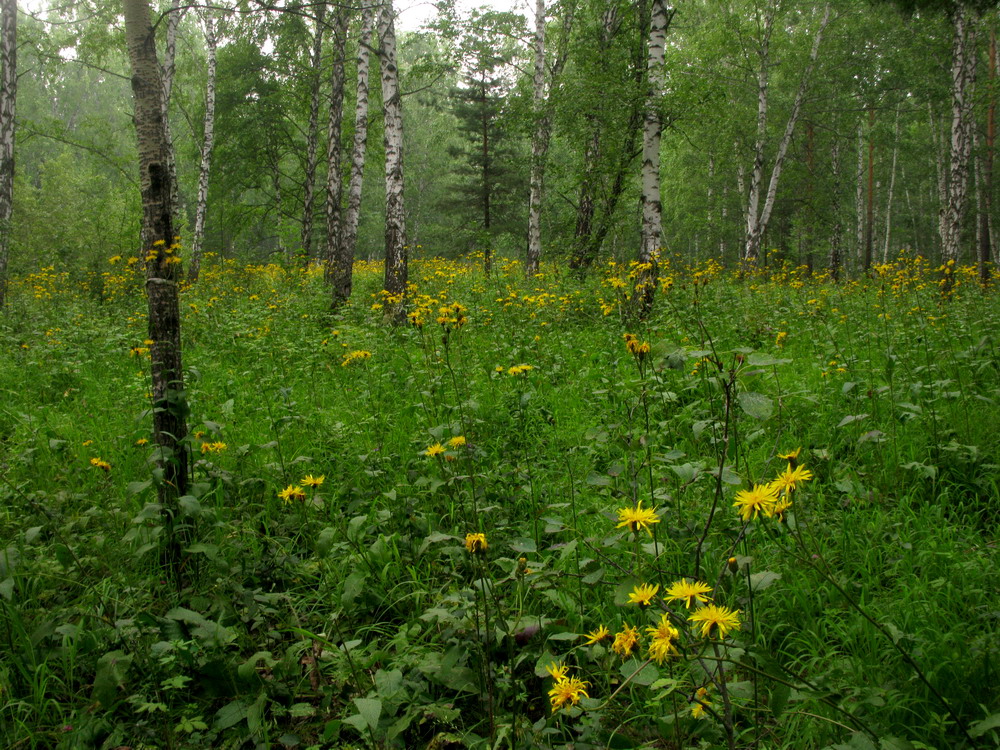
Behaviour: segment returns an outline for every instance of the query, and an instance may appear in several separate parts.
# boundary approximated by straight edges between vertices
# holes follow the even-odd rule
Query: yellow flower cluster
[[[752,489],[738,491],[733,506],[737,508],[741,518],[745,523],[762,515],[767,518],[774,517],[783,522],[785,513],[792,505],[791,495],[801,484],[814,478],[813,473],[804,466],[797,463],[799,449],[779,456],[788,460],[787,468],[773,480],[766,484],[755,484]]]
[[[348,366],[354,363],[361,362],[370,359],[372,356],[372,352],[365,350],[355,350],[345,355],[341,363],[342,368]]]

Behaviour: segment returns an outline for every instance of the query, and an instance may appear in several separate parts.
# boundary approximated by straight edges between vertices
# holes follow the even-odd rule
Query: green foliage
[[[593,283],[567,282],[550,265],[527,287],[517,263],[498,266],[504,296],[491,289],[475,262],[415,261],[414,325],[390,330],[364,301],[380,287],[379,264],[358,263],[356,301],[329,317],[319,272],[234,264],[208,256],[202,281],[182,297],[194,480],[171,525],[184,541],[185,589],[169,587],[158,553],[167,527],[153,488],[142,300],[127,259],[111,265],[98,292],[52,270],[13,280],[10,315],[0,326],[0,447],[0,634],[7,657],[0,669],[0,728],[4,743],[59,747],[297,745],[308,747],[639,747],[657,744],[751,747],[765,736],[774,747],[970,747],[996,738],[997,591],[996,528],[996,312],[967,269],[947,302],[919,261],[881,267],[877,280],[837,287],[786,270],[749,281],[726,278],[717,266],[663,265],[657,316],[640,332],[622,328],[613,292],[630,267],[613,265]],[[816,476],[797,490],[784,517],[741,522],[732,505],[739,490],[770,480],[788,465],[776,455],[801,446],[798,461]],[[684,606],[663,597],[680,578],[706,580],[715,603],[739,611],[742,627],[706,640]],[[649,634],[665,612],[678,632],[679,653],[658,664],[648,660]],[[552,662],[563,662],[587,692],[551,711]],[[610,647],[626,626],[637,627],[641,645],[625,658]],[[620,512],[651,509],[649,530],[618,527]],[[629,602],[637,584],[660,585],[648,609]],[[487,549],[470,553],[467,534],[484,533]],[[612,638],[587,644],[601,624]]]

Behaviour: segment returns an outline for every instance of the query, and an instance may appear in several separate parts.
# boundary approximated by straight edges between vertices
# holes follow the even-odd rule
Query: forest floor
[[[182,292],[185,377],[193,483],[170,523],[157,501],[144,298],[134,263],[121,258],[86,276],[51,267],[14,281],[0,329],[0,745],[11,748],[386,747],[844,748],[890,750],[1000,746],[1000,305],[969,268],[934,268],[908,257],[841,284],[785,266],[741,278],[715,264],[663,263],[653,316],[641,323],[628,315],[635,267],[604,263],[581,282],[553,264],[528,281],[517,262],[503,262],[486,278],[476,259],[412,261],[409,325],[391,326],[382,319],[379,264],[357,263],[353,302],[331,314],[321,271],[208,258],[199,284]],[[180,568],[160,564],[169,534],[184,544]]]

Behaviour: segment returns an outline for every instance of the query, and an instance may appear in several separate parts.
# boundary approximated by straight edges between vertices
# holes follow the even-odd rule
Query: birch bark
[[[641,171],[642,191],[641,196],[642,218],[640,247],[638,260],[642,269],[636,278],[635,295],[641,317],[647,316],[651,310],[655,293],[662,228],[662,209],[660,187],[660,151],[662,127],[661,102],[665,81],[665,56],[666,36],[674,11],[667,7],[666,0],[652,0],[647,57],[647,97],[644,118],[642,166]]]
[[[385,272],[384,279],[385,307],[387,316],[395,322],[401,322],[406,318],[404,305],[408,273],[408,250],[405,239],[402,104],[399,88],[392,0],[387,0],[379,9],[378,29],[380,44],[382,94],[384,106],[384,135],[386,202],[385,235]]]
[[[188,450],[185,440],[187,432],[182,369],[178,288],[180,261],[173,233],[171,195],[171,177],[168,165],[169,146],[164,125],[163,91],[147,0],[123,0],[127,48],[131,67],[140,174],[140,189],[143,208],[141,243],[146,255],[146,287],[148,303],[148,336],[151,341],[152,406],[154,438],[158,449],[157,462],[163,474],[157,488],[167,528],[164,559],[175,573],[179,572],[181,544],[171,527],[178,514],[177,499],[186,493],[188,478]]]
[[[362,19],[357,59],[357,89],[351,171],[345,220],[338,248],[332,282],[333,304],[337,305],[349,299],[352,291],[352,275],[360,214],[367,141],[369,90],[370,45],[374,21],[375,7],[370,5],[364,8]]]
[[[205,111],[203,123],[203,136],[200,153],[198,189],[194,230],[191,246],[192,250],[188,277],[193,284],[199,278],[203,246],[207,208],[207,199],[212,153],[214,145],[215,90],[217,63],[217,39],[212,11],[206,10],[202,16],[207,56]]]
[[[10,230],[13,202],[14,166],[14,148],[17,78],[16,61],[17,11],[16,0],[1,0],[0,5],[0,77],[0,310],[4,306],[6,298],[7,271],[9,258]]]
[[[324,276],[328,284],[333,280],[335,259],[341,234],[343,181],[342,176],[342,147],[341,143],[345,76],[345,62],[349,9],[344,6],[338,6],[335,12],[333,34],[333,58],[331,62],[329,115],[327,135],[327,177],[325,210],[326,230],[326,242],[324,254]]]
[[[316,7],[315,30],[310,58],[312,82],[309,119],[307,133],[307,149],[304,182],[304,196],[301,238],[303,261],[306,265],[311,261],[312,253],[315,181],[318,158],[319,116],[321,92],[322,46],[325,23],[326,2],[319,2]]]
[[[788,120],[774,159],[763,207],[758,210],[763,175],[765,132],[768,104],[768,69],[770,65],[769,44],[775,5],[771,4],[765,19],[765,42],[762,46],[760,69],[758,80],[758,134],[748,203],[746,241],[743,261],[754,263],[759,259],[761,243],[771,215],[784,162],[801,110],[802,104],[818,54],[823,35],[830,18],[830,4],[824,7],[823,15],[813,40],[808,62],[803,72]]]
[[[976,68],[975,39],[975,17],[967,3],[959,1],[956,5],[952,19],[954,27],[951,76],[952,80],[952,116],[949,167],[947,177],[947,198],[942,225],[942,250],[945,259],[957,261],[960,253],[962,224],[966,209],[973,123],[972,112],[973,99],[972,90],[974,84]]]

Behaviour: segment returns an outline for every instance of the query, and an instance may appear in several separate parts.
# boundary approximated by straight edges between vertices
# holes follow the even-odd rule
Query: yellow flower
[[[341,362],[341,366],[345,367],[355,362],[366,360],[371,358],[372,355],[370,351],[362,350],[356,350],[345,355],[343,361]]]
[[[325,475],[321,475],[316,477],[310,474],[305,476],[301,481],[303,485],[314,488],[318,488],[325,480]]]
[[[110,471],[111,467],[110,463],[99,458],[90,458],[90,464],[95,467],[100,469],[106,473]]]
[[[283,490],[278,492],[278,496],[288,504],[289,504],[294,500],[303,500],[306,498],[306,494],[300,486],[294,485],[290,485]]]
[[[793,468],[790,462],[788,466],[769,486],[777,493],[783,491],[787,493],[795,490],[798,484],[804,482],[814,479],[813,473],[801,465]]]
[[[201,445],[200,449],[203,454],[212,453],[218,453],[223,451],[228,447],[226,443],[219,441],[220,442],[204,443]]]
[[[669,601],[683,601],[686,608],[690,609],[693,605],[695,601],[702,603],[706,603],[709,598],[705,595],[712,591],[712,588],[706,584],[701,582],[690,582],[686,580],[681,580],[674,583],[668,588],[666,598]]]
[[[623,630],[615,635],[614,641],[612,645],[612,650],[623,657],[628,656],[636,647],[639,643],[640,634],[637,628],[632,627],[625,623]]]
[[[788,460],[792,467],[796,466],[798,457],[799,457],[801,451],[801,447],[797,447],[797,448],[791,451],[784,453],[779,453],[777,456],[778,458]]]
[[[660,665],[673,655],[679,653],[675,645],[680,635],[678,630],[671,623],[668,615],[664,612],[657,627],[648,627],[646,630],[651,639],[649,646],[649,656]]]
[[[466,535],[465,542],[465,547],[470,554],[483,553],[488,549],[488,546],[485,534],[481,533],[470,533]]]
[[[149,440],[146,438],[139,438],[135,443],[136,446],[144,446],[148,444]]]
[[[448,446],[453,449],[456,449],[465,446],[467,443],[465,436],[456,436],[451,438],[448,442]]]
[[[527,373],[535,368],[531,365],[525,364],[521,364],[510,367],[507,371],[508,375],[513,376],[518,376]]]
[[[559,681],[566,679],[570,668],[561,662],[556,662],[552,661],[546,668],[546,670],[551,677],[558,682]]]
[[[638,604],[642,607],[649,606],[659,590],[659,585],[643,584],[633,588],[633,590],[629,595],[629,602]]]
[[[574,678],[568,677],[558,681],[548,693],[550,697],[553,713],[557,711],[565,705],[568,708],[577,705],[582,697],[589,697],[586,688],[590,683]]]
[[[711,637],[714,629],[717,639],[724,639],[730,630],[740,629],[739,610],[731,610],[723,606],[711,604],[697,610],[687,618],[691,623],[700,623],[702,637]]]
[[[434,457],[442,454],[445,452],[445,448],[439,443],[430,446],[425,450],[424,454],[430,457]]]
[[[707,687],[702,687],[697,690],[694,698],[694,702],[691,708],[691,714],[693,718],[697,719],[704,718],[706,711],[706,707],[711,707],[709,692]]]
[[[593,645],[602,641],[611,636],[609,629],[602,624],[595,630],[587,634],[588,638],[584,645]]]
[[[773,515],[777,518],[779,522],[784,522],[785,518],[784,517],[786,511],[792,507],[792,502],[787,495],[778,500],[773,509]]]
[[[622,508],[618,510],[618,517],[620,522],[615,528],[627,527],[636,534],[640,528],[644,528],[652,536],[651,526],[660,520],[656,515],[656,508],[642,509],[642,501],[640,500],[635,508]]]
[[[748,521],[752,518],[756,518],[762,511],[767,518],[773,514],[773,507],[777,500],[777,492],[769,485],[754,485],[753,490],[742,490],[737,493],[733,506],[739,508],[739,513],[743,521]]]

